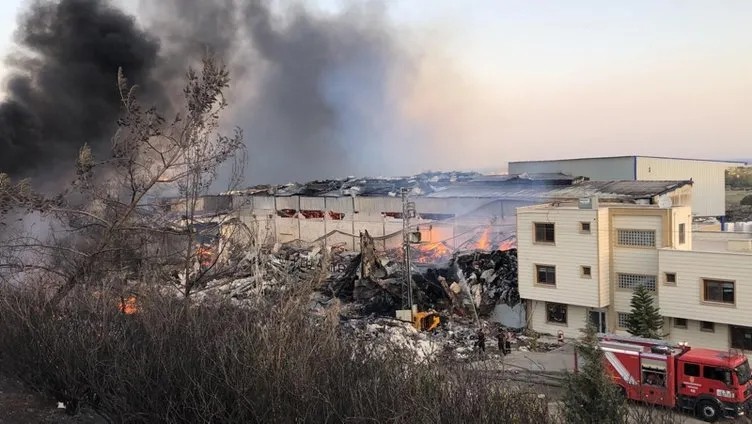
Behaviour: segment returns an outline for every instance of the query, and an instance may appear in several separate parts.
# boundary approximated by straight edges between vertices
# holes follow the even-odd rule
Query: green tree
[[[740,202],[741,205],[745,205],[748,206],[752,205],[752,194],[748,195],[746,195]]]
[[[651,293],[643,284],[639,284],[635,289],[631,301],[631,312],[627,324],[627,330],[631,335],[640,337],[657,339],[661,337],[660,331],[663,326],[663,318],[660,314],[658,309],[654,304],[654,299]]]
[[[578,372],[569,374],[564,382],[565,392],[562,402],[562,417],[564,422],[572,424],[622,424],[628,422],[629,415],[625,398],[619,386],[615,384],[607,372],[604,362],[604,353],[598,346],[595,327],[590,324],[582,331],[582,335],[575,345],[578,361]]]

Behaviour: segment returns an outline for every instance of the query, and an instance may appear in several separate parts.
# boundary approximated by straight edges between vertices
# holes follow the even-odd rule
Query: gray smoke
[[[335,15],[317,13],[293,3],[279,13],[265,0],[170,0],[143,2],[137,13],[141,23],[104,0],[36,1],[20,18],[16,43],[29,54],[14,62],[14,71],[7,85],[8,99],[0,105],[0,171],[23,176],[46,168],[57,161],[71,159],[83,142],[106,147],[118,110],[115,76],[120,65],[130,80],[142,86],[141,93],[149,93],[148,101],[161,102],[178,98],[186,65],[193,65],[207,49],[219,54],[230,66],[233,88],[227,124],[243,127],[249,149],[248,181],[253,182],[275,182],[335,176],[390,173],[403,164],[387,156],[388,147],[405,141],[408,128],[391,109],[390,74],[396,69],[409,69],[410,58],[402,49],[381,8],[366,4]]]

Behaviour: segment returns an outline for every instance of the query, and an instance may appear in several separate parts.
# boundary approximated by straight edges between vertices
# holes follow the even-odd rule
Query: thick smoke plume
[[[106,149],[119,108],[116,86],[116,70],[121,66],[131,82],[141,85],[141,94],[165,107],[180,97],[185,68],[195,63],[209,49],[227,62],[232,75],[231,109],[225,123],[242,127],[249,150],[248,183],[256,183],[369,174],[394,174],[432,166],[428,163],[417,164],[422,150],[428,146],[425,117],[405,109],[407,91],[404,87],[417,67],[407,44],[389,23],[385,11],[378,2],[350,8],[334,15],[310,10],[310,3],[274,8],[265,0],[181,0],[143,1],[132,15],[105,0],[37,0],[20,17],[16,41],[20,51],[12,57],[7,99],[0,105],[0,171],[19,176],[41,174],[55,165],[72,163],[76,150],[84,143]]]
[[[132,81],[144,86],[144,91],[153,96],[162,95],[149,76],[158,62],[159,43],[146,33],[137,29],[134,19],[103,2],[94,0],[65,0],[60,2],[34,1],[28,11],[20,15],[16,42],[23,51],[8,60],[12,72],[6,84],[7,99],[0,105],[0,171],[16,176],[26,176],[39,173],[61,162],[72,164],[77,150],[85,142],[99,147],[108,141],[119,110],[116,76],[118,67],[122,67]]]

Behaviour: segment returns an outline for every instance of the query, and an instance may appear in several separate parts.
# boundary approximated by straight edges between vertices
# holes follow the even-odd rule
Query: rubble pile
[[[512,306],[517,305],[520,301],[517,282],[517,257],[516,248],[505,251],[496,250],[492,252],[476,251],[455,255],[446,263],[414,266],[412,275],[414,299],[420,309],[450,310],[459,314],[467,314],[473,307],[480,316],[489,315],[499,302]],[[340,276],[336,276],[330,286],[332,295],[347,301],[352,301],[364,304],[367,313],[390,313],[401,308],[404,288],[404,268],[397,255],[377,256],[372,239],[367,232],[361,235],[361,253],[356,255]]]
[[[368,346],[373,349],[368,353],[377,358],[384,358],[388,353],[399,351],[407,354],[417,363],[435,360],[445,348],[434,335],[420,332],[413,327],[410,323],[381,317],[383,318],[357,319],[345,321],[342,327],[343,331],[357,340],[366,341]]]

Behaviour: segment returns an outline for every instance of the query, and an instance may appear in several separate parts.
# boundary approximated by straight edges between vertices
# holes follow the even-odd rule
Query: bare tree
[[[120,284],[131,278],[172,278],[169,271],[182,270],[181,291],[187,296],[197,287],[216,277],[221,252],[214,251],[211,260],[201,265],[203,251],[197,248],[197,241],[206,229],[199,205],[217,180],[218,172],[222,167],[231,167],[227,189],[231,190],[241,184],[246,157],[242,134],[238,128],[231,137],[218,134],[221,113],[227,106],[224,95],[231,82],[226,67],[211,54],[202,59],[200,70],[188,69],[183,93],[184,103],[169,121],[155,107],[145,107],[138,99],[136,86],[130,86],[121,70],[117,76],[122,111],[108,156],[99,160],[87,145],[82,146],[76,162],[76,176],[70,187],[55,197],[42,196],[34,192],[27,181],[14,183],[6,176],[0,176],[0,210],[9,213],[37,212],[53,224],[53,229],[43,237],[22,234],[4,241],[2,248],[5,255],[0,255],[0,268],[54,273],[60,283],[50,302],[54,305],[60,303],[78,285]],[[229,203],[221,216],[215,216],[209,221],[217,228],[221,228],[224,220],[233,215]],[[164,196],[172,196],[173,200],[165,201]]]

